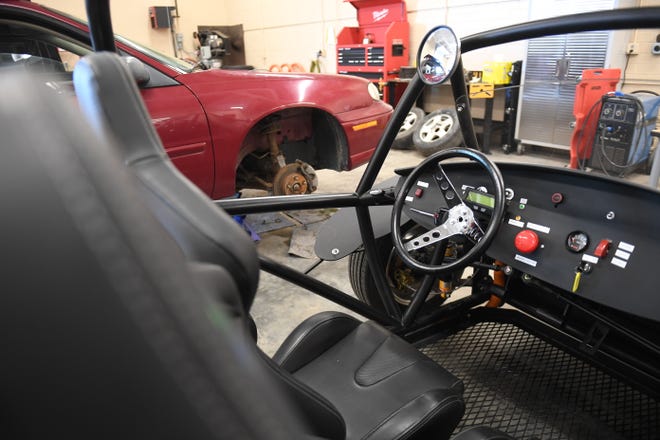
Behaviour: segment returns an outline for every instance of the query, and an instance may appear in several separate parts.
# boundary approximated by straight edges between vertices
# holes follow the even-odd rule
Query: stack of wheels
[[[413,107],[408,114],[403,122],[395,139],[392,145],[392,148],[401,150],[406,149],[410,149],[413,145],[413,134],[418,131],[422,124],[426,113],[421,109],[417,107]]]
[[[414,132],[413,139],[413,143],[417,151],[423,155],[428,156],[438,151],[460,146],[463,142],[459,121],[455,110],[451,108],[447,108],[434,111],[428,114],[424,119],[418,130]]]

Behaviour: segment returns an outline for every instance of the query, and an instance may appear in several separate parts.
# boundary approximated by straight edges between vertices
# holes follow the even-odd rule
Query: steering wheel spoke
[[[405,243],[405,247],[406,251],[417,250],[455,235],[461,234],[465,235],[472,234],[474,230],[478,230],[478,225],[475,220],[473,211],[464,204],[460,204],[449,210],[447,220],[442,224],[416,237]]]
[[[458,148],[441,151],[429,157],[415,168],[407,177],[397,194],[392,212],[392,235],[394,246],[402,261],[411,268],[423,273],[440,274],[448,273],[466,266],[483,255],[496,234],[503,217],[505,208],[504,185],[499,169],[482,153],[466,148]],[[450,158],[464,158],[475,162],[483,168],[493,184],[494,205],[488,226],[484,229],[477,220],[474,211],[462,201],[462,197],[443,168],[442,161]],[[453,237],[461,237],[473,245],[465,247],[466,252],[451,261],[438,264],[421,262],[416,259],[423,256],[427,252],[414,252]],[[404,243],[400,222],[404,208],[411,219],[428,230]],[[429,180],[434,180],[435,184],[428,186]],[[427,190],[414,189],[415,185]]]

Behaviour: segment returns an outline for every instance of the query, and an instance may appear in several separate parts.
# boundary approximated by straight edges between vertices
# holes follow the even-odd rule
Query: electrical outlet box
[[[627,47],[626,54],[631,55],[635,55],[639,54],[639,47],[638,43],[628,43]]]

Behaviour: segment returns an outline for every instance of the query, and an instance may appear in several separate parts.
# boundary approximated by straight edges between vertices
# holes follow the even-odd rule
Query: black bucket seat
[[[462,382],[398,337],[374,322],[363,322],[339,312],[325,312],[311,317],[298,326],[281,346],[272,360],[263,357],[264,365],[270,368],[272,378],[280,384],[305,420],[310,435],[341,439],[448,438],[463,414]],[[110,135],[115,139],[120,157],[137,178],[149,209],[185,252],[189,261],[205,263],[210,274],[197,274],[209,289],[216,289],[218,297],[240,321],[245,319],[256,290],[258,271],[254,245],[229,216],[188,181],[170,162],[155,131],[135,83],[124,61],[117,54],[103,53],[89,54],[76,65],[74,83],[82,109],[101,137]],[[214,278],[213,266],[222,267],[233,276],[242,300],[236,302]]]
[[[0,294],[0,346],[3,350],[0,365],[0,438],[7,439],[267,439],[303,438],[303,427],[254,345],[245,343],[245,332],[237,332],[231,305],[219,301],[206,290],[212,280],[214,296],[220,284],[225,295],[239,292],[232,273],[219,266],[187,262],[181,250],[144,205],[131,174],[118,159],[108,142],[93,133],[71,99],[56,95],[40,83],[21,76],[0,76],[0,154],[0,202],[3,206],[0,224],[2,290]]]
[[[0,163],[0,201],[5,208],[0,223],[3,287],[0,297],[0,345],[4,351],[0,367],[0,438],[79,438],[310,439],[317,438],[306,423],[319,422],[301,414],[249,336],[238,323],[244,318],[235,275],[219,265],[189,261],[169,234],[144,205],[135,177],[116,157],[111,139],[94,135],[72,103],[27,77],[0,77],[0,128],[3,159]],[[465,439],[509,439],[486,428],[465,431]],[[370,438],[398,438],[402,435],[376,429]],[[420,431],[407,431],[417,438]]]

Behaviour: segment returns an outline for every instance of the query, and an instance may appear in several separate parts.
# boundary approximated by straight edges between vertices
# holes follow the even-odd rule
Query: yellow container
[[[509,74],[512,68],[512,62],[489,62],[483,65],[483,71],[482,82],[486,83],[499,84],[510,84],[511,78]]]

